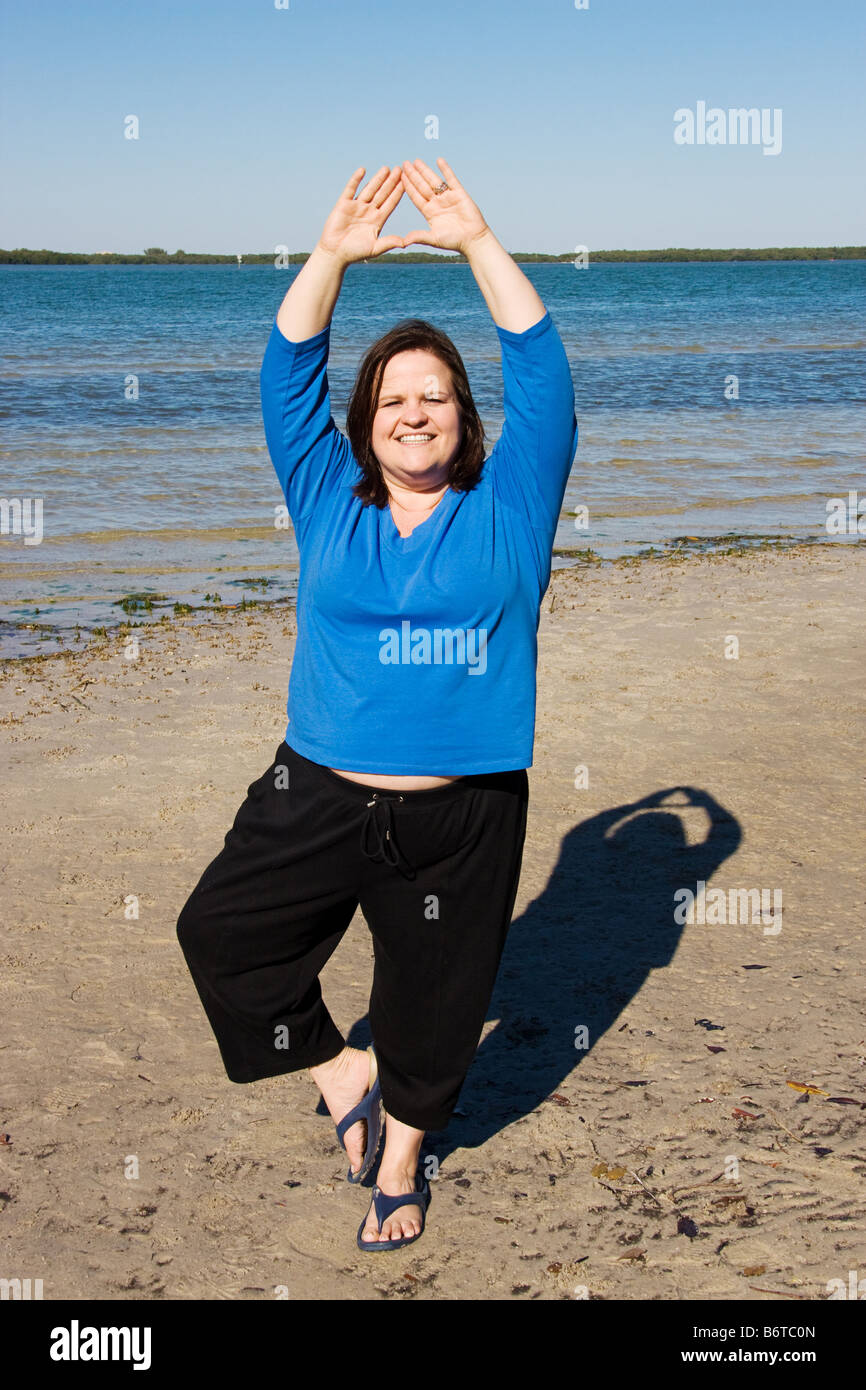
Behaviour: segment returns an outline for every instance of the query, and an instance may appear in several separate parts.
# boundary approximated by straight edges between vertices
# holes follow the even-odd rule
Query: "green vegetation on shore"
[[[654,250],[606,250],[588,251],[589,262],[693,262],[855,260],[866,259],[866,246],[836,246],[832,247],[791,247],[712,249],[669,248]],[[238,256],[230,254],[190,253],[180,250],[170,253],[152,246],[141,253],[77,253],[19,248],[12,250],[0,249],[0,264],[53,265],[111,264],[146,265],[238,264]],[[392,252],[363,264],[378,265],[388,263],[467,263],[462,253]],[[516,251],[511,254],[515,261],[529,263],[568,263],[575,259],[574,252],[551,254]],[[244,253],[240,259],[243,265],[275,265],[276,253]],[[308,258],[309,252],[295,252],[282,255],[282,264],[301,264]]]

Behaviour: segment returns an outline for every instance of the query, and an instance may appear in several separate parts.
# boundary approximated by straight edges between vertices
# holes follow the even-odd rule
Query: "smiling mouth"
[[[422,445],[431,442],[434,436],[424,433],[408,433],[397,437],[399,443],[409,447]]]

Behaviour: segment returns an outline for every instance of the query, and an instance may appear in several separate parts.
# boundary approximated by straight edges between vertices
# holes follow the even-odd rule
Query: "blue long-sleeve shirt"
[[[388,507],[366,506],[351,491],[361,474],[349,442],[332,421],[327,373],[330,326],[298,344],[285,338],[274,321],[261,369],[260,386],[266,441],[293,523],[300,554],[296,644],[289,685],[286,742],[305,758],[328,766],[366,773],[453,775],[526,768],[532,764],[535,719],[537,638],[540,604],[549,580],[552,543],[577,442],[573,387],[565,350],[548,312],[522,334],[497,327],[502,353],[505,423],[473,490],[461,494],[449,488],[430,515],[402,539]]]

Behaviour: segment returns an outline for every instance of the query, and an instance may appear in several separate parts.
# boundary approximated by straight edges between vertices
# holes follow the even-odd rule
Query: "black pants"
[[[270,768],[250,786],[221,851],[205,871],[177,920],[178,938],[231,1080],[242,1083],[314,1066],[336,1057],[346,1044],[322,1001],[318,975],[341,939],[359,904],[372,934],[375,963],[369,1013],[385,1108],[394,1118],[421,1130],[440,1130],[447,1124],[478,1044],[514,906],[525,838],[528,780],[526,769],[465,776],[440,788],[400,793],[355,783],[300,755],[283,741]]]

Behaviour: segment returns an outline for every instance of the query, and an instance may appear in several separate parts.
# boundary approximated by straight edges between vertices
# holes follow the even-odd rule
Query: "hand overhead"
[[[480,211],[445,160],[441,157],[436,160],[442,171],[439,176],[421,159],[390,168],[384,164],[356,197],[365,170],[363,166],[355,170],[325,223],[319,242],[320,247],[345,265],[379,256],[387,251],[417,244],[464,252],[488,227]],[[428,222],[427,228],[414,231],[405,236],[381,235],[383,226],[400,202],[405,191]],[[449,186],[440,193],[434,192],[443,182]]]
[[[471,243],[489,229],[480,211],[445,160],[439,156],[437,162],[442,172],[439,176],[422,160],[404,161],[402,167],[403,187],[412,201],[428,222],[428,228],[411,232],[402,239],[403,247],[418,243],[466,253]],[[440,193],[435,191],[443,181],[449,186]]]
[[[403,239],[397,235],[380,236],[382,227],[401,200],[403,193],[400,168],[396,165],[391,171],[385,164],[369,181],[358,197],[354,197],[365,171],[363,165],[355,170],[325,223],[319,242],[319,247],[334,256],[344,265],[378,256],[389,250],[402,247]]]

